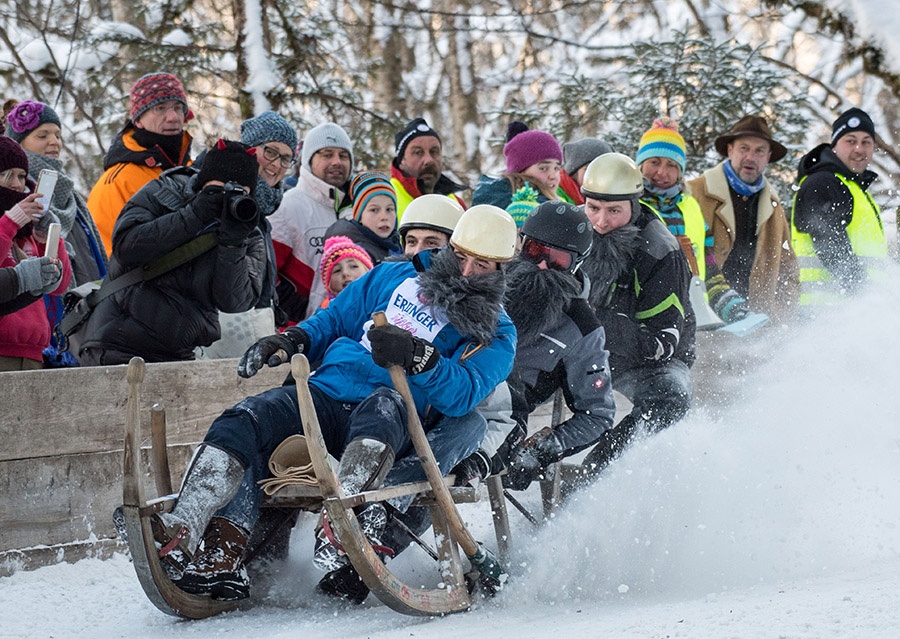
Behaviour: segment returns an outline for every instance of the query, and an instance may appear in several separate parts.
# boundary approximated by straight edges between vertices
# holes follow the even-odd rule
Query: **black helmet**
[[[593,237],[593,230],[587,217],[581,208],[568,202],[551,200],[538,205],[527,217],[521,229],[521,234],[527,239],[531,239],[546,245],[569,252],[573,255],[572,271],[586,258],[591,248]]]

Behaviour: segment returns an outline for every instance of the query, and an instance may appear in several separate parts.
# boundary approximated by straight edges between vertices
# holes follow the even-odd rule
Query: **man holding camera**
[[[79,357],[83,365],[126,364],[132,356],[140,356],[149,362],[193,360],[195,346],[207,346],[220,337],[218,312],[237,313],[253,308],[259,298],[266,265],[265,241],[259,230],[259,215],[253,193],[257,185],[258,165],[254,150],[238,142],[220,140],[207,153],[201,169],[178,167],[167,171],[139,191],[127,203],[115,225],[108,279],[101,290],[115,284],[116,279],[137,277],[136,281],[101,299],[87,321]]]

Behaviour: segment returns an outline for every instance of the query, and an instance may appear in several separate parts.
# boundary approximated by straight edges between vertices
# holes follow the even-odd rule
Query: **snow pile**
[[[896,368],[900,353],[895,321],[900,309],[900,289],[896,272],[887,286],[792,333],[769,363],[745,375],[742,392],[725,418],[714,420],[698,409],[679,426],[635,446],[592,487],[580,494],[518,559],[529,575],[518,582],[521,596],[554,603],[570,598],[590,600],[632,599],[650,596],[695,595],[764,583],[833,574],[854,566],[868,566],[900,556],[897,505],[900,501],[900,436],[897,431]]]

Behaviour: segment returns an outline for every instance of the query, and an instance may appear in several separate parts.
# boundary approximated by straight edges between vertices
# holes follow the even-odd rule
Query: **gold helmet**
[[[483,259],[500,262],[510,261],[515,256],[518,232],[515,222],[505,210],[492,205],[483,204],[470,207],[458,221],[450,239],[450,245],[456,249]]]
[[[611,201],[638,200],[644,192],[643,177],[635,162],[629,157],[620,153],[607,153],[592,160],[585,171],[581,191],[585,197],[600,200]]]

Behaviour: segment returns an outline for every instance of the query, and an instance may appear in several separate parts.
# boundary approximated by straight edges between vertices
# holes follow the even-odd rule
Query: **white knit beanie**
[[[352,144],[348,135],[343,128],[334,123],[326,123],[315,127],[309,131],[304,139],[301,152],[301,165],[309,169],[311,157],[321,149],[331,147],[346,149],[350,153],[351,169],[354,163]]]

